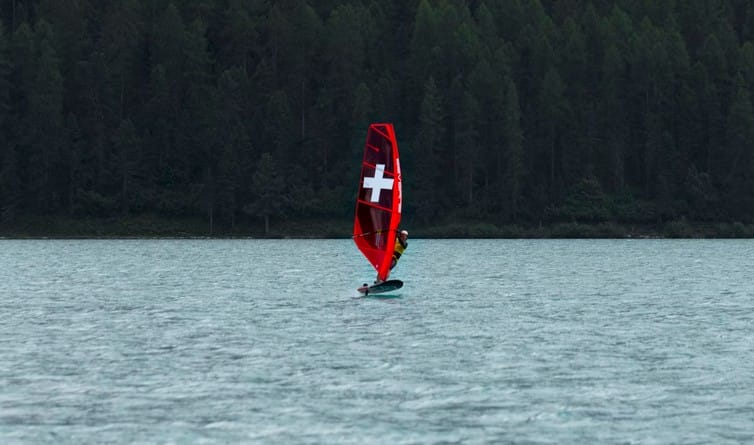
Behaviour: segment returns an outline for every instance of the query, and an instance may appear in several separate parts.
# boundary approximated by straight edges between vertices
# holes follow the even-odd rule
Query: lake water
[[[754,240],[410,240],[409,248],[391,277],[405,280],[405,288],[386,298],[360,298],[354,288],[375,276],[350,240],[0,240],[0,444],[103,444],[107,443],[182,444],[267,443],[272,444],[408,444],[458,443],[577,444],[734,444],[754,442]]]

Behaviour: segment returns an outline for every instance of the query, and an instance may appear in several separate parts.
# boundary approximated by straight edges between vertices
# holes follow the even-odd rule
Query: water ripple
[[[394,275],[407,283],[393,298],[360,298],[354,289],[374,273],[347,240],[164,240],[4,241],[0,242],[0,441],[5,444],[54,443],[331,443],[335,444],[494,443],[558,444],[569,443],[748,443],[753,438],[754,330],[749,259],[754,252],[753,241],[575,240],[414,240]]]

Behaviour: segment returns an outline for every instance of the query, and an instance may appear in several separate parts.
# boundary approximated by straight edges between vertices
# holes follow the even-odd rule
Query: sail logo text
[[[370,202],[379,202],[380,193],[382,189],[388,190],[392,190],[394,180],[390,178],[384,178],[385,164],[376,164],[375,169],[375,177],[364,177],[364,189],[371,189],[371,193]]]

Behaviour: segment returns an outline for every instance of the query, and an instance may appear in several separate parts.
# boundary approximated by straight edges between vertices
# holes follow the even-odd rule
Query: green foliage
[[[124,119],[113,136],[112,145],[114,158],[113,162],[119,168],[114,172],[115,178],[119,181],[121,210],[124,214],[128,214],[132,206],[139,206],[145,200],[139,195],[138,170],[141,165],[141,144],[139,137],[133,124],[129,119]]]
[[[253,178],[253,188],[255,199],[244,207],[244,212],[255,217],[261,217],[264,222],[264,233],[269,235],[270,229],[270,218],[282,216],[288,205],[287,199],[284,193],[284,183],[283,178],[280,174],[280,170],[273,157],[270,153],[266,152],[262,155],[257,165]]]
[[[0,137],[3,140],[7,140],[4,124],[10,111],[10,87],[9,76],[11,68],[8,52],[8,42],[2,22],[0,22]]]
[[[263,221],[268,235],[279,227],[297,230],[310,218],[348,220],[353,210],[354,186],[366,125],[375,121],[395,122],[402,154],[407,221],[465,236],[610,236],[622,231],[620,224],[660,227],[667,236],[697,235],[705,230],[725,236],[745,236],[754,222],[754,105],[754,5],[736,0],[558,2],[537,0],[481,1],[436,0],[347,2],[298,0],[245,2],[241,0],[64,2],[41,0],[0,8],[0,217],[6,225],[19,224],[25,217],[136,218],[140,215],[201,220],[210,231],[237,230]],[[509,229],[538,226],[541,221],[557,224],[550,229]],[[470,227],[445,218],[474,220]]]
[[[422,101],[419,127],[414,141],[411,147],[411,152],[415,167],[413,175],[415,179],[407,182],[406,193],[415,203],[413,207],[417,219],[422,222],[427,223],[433,220],[439,215],[444,203],[440,191],[443,179],[440,161],[442,158],[441,154],[447,150],[443,147],[444,133],[443,121],[444,117],[443,105],[434,78],[430,77],[424,87],[424,96]]]
[[[599,182],[595,177],[584,178],[569,191],[563,204],[559,207],[550,211],[551,218],[557,221],[567,221],[587,223],[596,223],[606,221],[610,216],[607,206],[607,200],[605,195]]]
[[[679,220],[670,222],[664,225],[663,230],[663,235],[668,238],[689,238],[694,237],[694,228],[685,220]]]
[[[754,225],[748,224],[749,225],[739,222],[733,223],[722,223],[718,224],[713,232],[712,232],[714,236],[724,238],[754,238]]]
[[[570,239],[587,238],[620,238],[624,236],[624,231],[622,228],[612,224],[593,224],[566,223],[562,224],[557,224],[551,228],[547,236],[553,238],[566,238]]]
[[[736,82],[729,112],[726,135],[727,144],[720,159],[725,172],[722,182],[722,188],[725,206],[729,214],[733,214],[749,220],[754,216],[754,198],[751,193],[754,188],[754,180],[751,173],[754,168],[754,108],[752,104],[752,98],[743,77],[740,73],[736,78]]]

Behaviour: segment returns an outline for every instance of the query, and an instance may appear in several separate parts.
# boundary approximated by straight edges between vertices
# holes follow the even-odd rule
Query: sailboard
[[[400,280],[389,280],[371,285],[365,283],[360,287],[356,290],[365,295],[374,294],[378,294],[393,291],[399,289],[403,286],[403,282]]]
[[[355,216],[353,230],[353,238],[357,247],[377,272],[378,281],[384,281],[388,278],[397,232],[401,218],[402,199],[401,172],[397,142],[393,125],[389,123],[374,123],[369,125],[361,167],[361,177],[357,194]],[[389,280],[395,282],[392,287],[399,288],[403,283],[399,280]],[[362,285],[360,292],[365,293]]]

